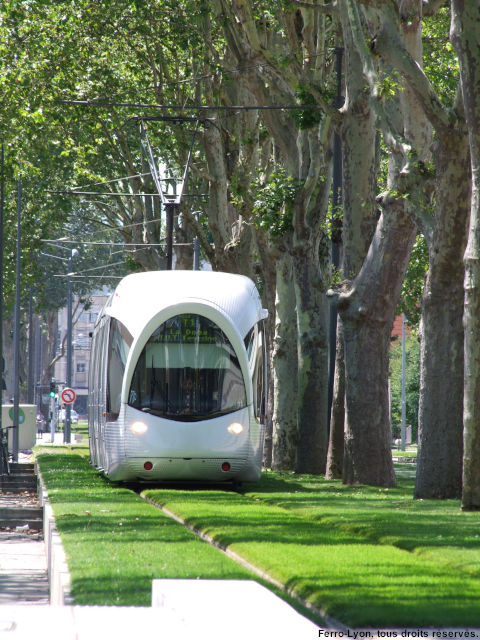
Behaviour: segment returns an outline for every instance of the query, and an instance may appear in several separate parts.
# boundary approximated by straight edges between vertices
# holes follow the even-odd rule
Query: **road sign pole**
[[[55,402],[55,397],[50,397],[50,426],[51,438],[51,442],[54,443],[55,439],[56,421]]]

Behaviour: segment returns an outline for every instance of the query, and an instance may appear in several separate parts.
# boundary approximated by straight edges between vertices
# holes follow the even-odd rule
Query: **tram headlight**
[[[243,431],[243,426],[241,423],[235,422],[228,426],[228,430],[231,434],[236,435],[240,435]]]
[[[137,422],[132,423],[130,427],[131,432],[132,432],[139,435],[143,434],[147,431],[148,427],[147,426],[144,422],[140,421],[135,421]]]

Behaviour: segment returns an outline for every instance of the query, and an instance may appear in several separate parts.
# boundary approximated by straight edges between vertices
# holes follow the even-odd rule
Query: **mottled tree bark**
[[[329,443],[327,456],[326,479],[341,479],[343,475],[344,441],[345,409],[345,378],[343,325],[340,317],[337,318],[337,329],[336,350],[334,383],[330,422],[330,426]]]
[[[328,443],[327,434],[327,400],[328,388],[326,382],[328,378],[328,304],[325,294],[324,274],[327,267],[322,266],[318,251],[314,251],[318,259],[312,259],[312,255],[306,257],[297,244],[294,256],[294,284],[296,296],[297,334],[298,363],[296,404],[297,408],[298,438],[295,469],[298,473],[325,473]]]
[[[342,271],[345,278],[350,280],[356,277],[366,256],[376,225],[376,208],[375,197],[377,162],[376,143],[377,135],[375,114],[371,107],[368,86],[363,74],[362,60],[355,47],[348,17],[346,3],[340,2],[345,50],[345,103],[342,109],[342,122],[338,132],[342,141],[343,171],[343,221],[342,236],[343,250]],[[331,415],[329,445],[326,475],[330,478],[342,478],[343,469],[345,414],[345,374],[343,321],[340,316],[338,323],[337,336],[337,349],[334,390]]]
[[[262,116],[266,129],[275,142],[276,155],[275,162],[283,167],[297,189],[294,206],[292,227],[284,230],[285,245],[289,248],[294,267],[292,278],[295,289],[297,364],[297,378],[290,376],[281,384],[292,383],[297,415],[297,447],[295,468],[297,472],[321,473],[325,470],[327,447],[327,397],[325,379],[327,372],[327,339],[325,291],[329,265],[321,245],[328,204],[328,198],[331,176],[331,121],[339,116],[337,110],[325,102],[318,88],[325,82],[326,67],[320,62],[326,53],[327,37],[323,15],[313,15],[308,8],[287,7],[279,12],[277,17],[283,28],[282,32],[263,28],[255,18],[256,10],[251,0],[216,0],[215,4],[227,41],[239,64],[245,66],[248,85],[258,104],[295,103],[299,86],[314,93],[328,115],[307,128],[299,127],[295,120],[278,110],[263,110]],[[281,45],[289,54],[290,64],[280,64],[276,52]]]
[[[346,403],[345,446],[343,480],[349,484],[365,484],[379,486],[395,486],[396,482],[390,447],[389,403],[388,394],[388,373],[390,338],[398,297],[416,232],[415,227],[403,202],[394,200],[387,203],[380,219],[367,257],[357,278],[336,291],[328,292],[336,299],[344,330]]]
[[[464,294],[463,287],[464,268],[463,255],[465,251],[470,200],[470,181],[468,177],[468,142],[461,118],[447,137],[443,131],[436,145],[435,160],[437,178],[436,191],[436,204],[432,236],[429,246],[429,267],[422,302],[421,366],[419,410],[419,443],[415,492],[416,498],[459,498],[461,493],[463,438],[463,383],[464,355],[463,350],[464,336],[462,319]]]
[[[297,368],[296,311],[295,294],[292,277],[293,266],[289,253],[284,253],[277,263],[276,309],[275,333],[273,358],[275,383],[274,387],[273,444],[272,469],[294,469],[297,444],[298,440],[297,421],[297,405],[296,390]]]
[[[472,176],[472,195],[468,241],[464,259],[465,267],[465,296],[464,319],[465,339],[464,442],[462,492],[462,509],[467,510],[480,510],[480,314],[480,49],[478,45],[480,41],[480,16],[478,2],[467,2],[463,0],[452,0],[451,38],[459,57],[462,94],[468,128]]]
[[[422,71],[421,25],[422,5],[418,0],[404,0],[400,5],[402,42],[395,34],[395,20],[390,14],[376,40],[376,49],[401,75],[405,89],[402,98],[406,134],[421,161],[430,159],[431,126],[436,130],[437,139],[434,148],[435,184],[435,208],[433,217],[429,211],[427,190],[415,213],[419,228],[423,231],[429,251],[429,270],[422,303],[421,380],[419,415],[419,449],[415,495],[420,498],[435,498],[458,497],[460,489],[462,445],[463,364],[462,291],[463,270],[462,257],[466,240],[466,227],[469,205],[468,150],[462,108],[445,109]],[[429,126],[418,126],[428,120]]]

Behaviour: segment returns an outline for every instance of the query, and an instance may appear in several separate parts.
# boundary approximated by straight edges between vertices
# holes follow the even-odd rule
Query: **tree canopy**
[[[336,465],[346,482],[394,485],[388,405],[388,368],[391,326],[399,304],[420,331],[419,470],[416,497],[454,497],[462,490],[463,393],[476,395],[475,384],[464,386],[463,280],[469,216],[471,222],[468,248],[467,325],[473,327],[476,289],[476,193],[477,131],[478,105],[466,85],[477,80],[479,60],[468,54],[470,39],[478,35],[478,19],[458,2],[412,0],[326,3],[286,0],[118,0],[4,1],[0,10],[0,136],[5,152],[5,200],[6,255],[13,255],[17,181],[23,179],[24,283],[38,287],[38,309],[62,304],[62,297],[45,273],[72,249],[66,242],[56,258],[38,257],[45,248],[43,240],[65,237],[84,242],[78,264],[77,292],[87,296],[97,266],[113,263],[111,276],[133,269],[165,268],[165,214],[157,191],[179,185],[189,158],[188,182],[175,224],[178,265],[189,265],[194,234],[213,268],[243,273],[257,280],[270,313],[268,340],[271,367],[269,452],[265,463],[315,473],[325,471],[327,458],[328,389],[328,320],[331,304],[339,311],[337,364],[339,421],[329,431],[346,444],[335,451]],[[341,201],[334,225],[341,242],[342,263],[332,270],[330,250],[334,133],[343,146]],[[5,260],[6,303],[12,298],[14,280],[11,261]],[[477,417],[468,420],[468,450],[480,430]],[[451,388],[435,396],[448,379]],[[469,358],[475,343],[466,341]],[[433,432],[439,448],[432,450]]]

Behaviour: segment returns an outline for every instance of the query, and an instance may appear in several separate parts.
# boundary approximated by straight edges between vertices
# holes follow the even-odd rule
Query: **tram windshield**
[[[208,419],[235,411],[246,406],[246,392],[243,376],[235,351],[223,331],[211,320],[196,314],[182,314],[170,318],[154,331],[139,357],[133,376],[129,394],[129,405],[140,410],[173,420],[188,421]]]

